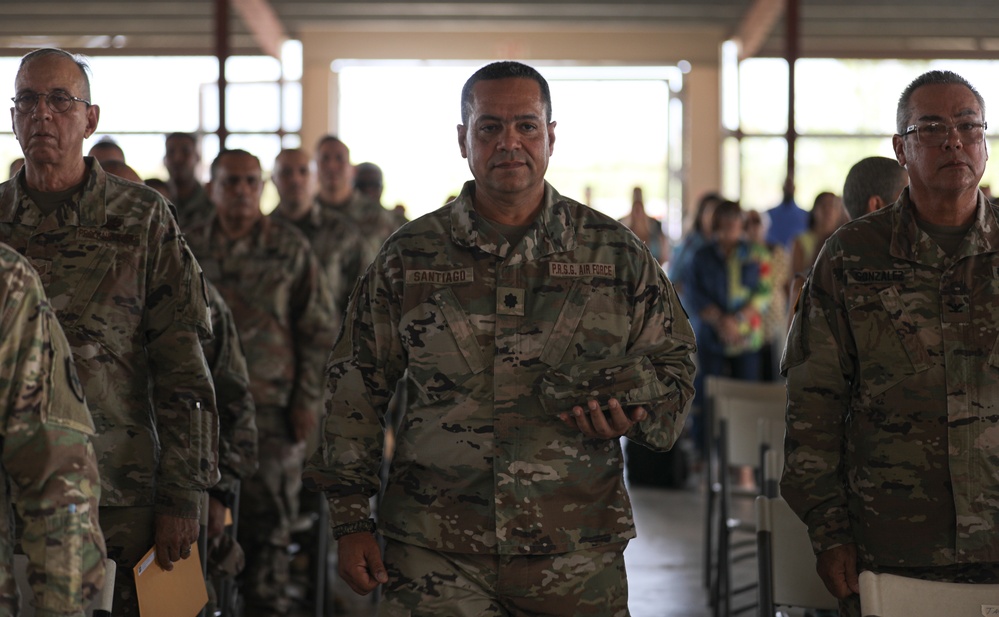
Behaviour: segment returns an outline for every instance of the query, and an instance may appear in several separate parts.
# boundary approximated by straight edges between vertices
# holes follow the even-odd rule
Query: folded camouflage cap
[[[576,405],[585,407],[587,400],[597,400],[604,409],[611,398],[617,398],[624,408],[661,402],[669,396],[668,388],[658,378],[652,363],[646,355],[587,362],[566,363],[552,368],[543,373],[539,386],[541,401],[546,410],[554,414],[571,410]]]

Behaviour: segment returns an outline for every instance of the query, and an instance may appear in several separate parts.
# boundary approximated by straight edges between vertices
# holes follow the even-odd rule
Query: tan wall
[[[303,47],[303,145],[309,150],[323,134],[337,132],[337,78],[330,68],[335,59],[367,60],[396,59],[466,60],[518,59],[526,62],[565,61],[586,65],[673,65],[685,59],[693,69],[684,78],[685,118],[685,210],[689,212],[693,202],[703,190],[719,188],[722,182],[720,155],[720,48],[725,34],[716,29],[674,31],[666,28],[626,29],[618,27],[601,30],[568,27],[542,31],[527,24],[515,30],[477,26],[471,29],[461,24],[436,24],[433,30],[413,31],[411,24],[397,24],[395,28],[379,24],[368,27],[354,23],[349,28],[319,27],[299,33]]]

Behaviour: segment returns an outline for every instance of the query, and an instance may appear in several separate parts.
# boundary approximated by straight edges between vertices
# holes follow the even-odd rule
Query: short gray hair
[[[43,57],[53,55],[67,58],[76,64],[80,71],[84,85],[82,97],[91,103],[91,92],[90,79],[91,69],[88,62],[84,56],[78,54],[74,54],[58,48],[41,48],[28,53],[21,59],[17,73],[17,76],[21,74],[27,64],[33,60]]]

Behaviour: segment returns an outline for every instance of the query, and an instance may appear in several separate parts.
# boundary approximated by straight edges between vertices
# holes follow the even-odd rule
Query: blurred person
[[[110,161],[117,161],[123,163],[125,162],[125,155],[119,144],[112,138],[108,136],[104,136],[90,148],[88,155],[96,159],[104,168],[104,163]]]
[[[842,199],[850,219],[857,219],[862,216],[893,204],[908,183],[908,173],[895,159],[884,157],[869,157],[859,161],[850,168],[845,180]]]
[[[161,194],[165,198],[168,200],[170,199],[169,187],[166,181],[159,178],[146,178],[143,183]]]
[[[848,217],[841,198],[830,192],[821,192],[816,196],[812,209],[808,215],[808,228],[793,239],[792,246],[791,271],[795,273],[806,273],[811,267],[819,251],[826,240]]]
[[[619,615],[627,615],[627,582],[622,551],[635,530],[620,464],[622,435],[654,449],[669,449],[679,435],[692,393],[693,336],[665,273],[635,236],[619,223],[557,192],[544,178],[556,139],[548,84],[536,70],[518,62],[496,62],[477,70],[463,86],[457,144],[474,178],[449,205],[409,223],[387,241],[352,297],[350,311],[328,364],[329,390],[323,447],[311,459],[304,479],[329,498],[334,537],[339,538],[339,572],[357,593],[369,593],[382,584],[382,613],[425,615]],[[384,415],[398,379],[405,374],[410,397],[387,483],[379,482]],[[376,525],[387,541],[383,557],[368,502],[384,486]],[[580,385],[590,378],[605,385],[598,395]]]
[[[995,368],[996,341],[999,337],[999,288],[995,282],[999,241],[999,211],[978,189],[988,158],[984,99],[966,79],[950,71],[929,71],[912,80],[898,100],[893,145],[896,159],[908,172],[909,184],[893,204],[844,225],[828,239],[803,290],[793,319],[783,365],[788,385],[785,465],[780,492],[807,527],[817,559],[817,570],[831,593],[840,600],[840,615],[859,615],[858,574],[863,569],[925,579],[971,583],[999,583],[999,511],[991,505],[999,501],[999,375]]]
[[[718,204],[724,201],[720,194],[713,192],[703,194],[698,201],[692,226],[688,229],[671,255],[668,270],[669,277],[676,287],[682,298],[684,281],[690,269],[690,265],[696,252],[710,241],[713,212]]]
[[[95,430],[75,371],[68,342],[45,295],[41,281],[29,262],[7,245],[0,243],[0,368],[0,424],[3,428],[0,443],[0,505],[0,614],[18,615],[19,605],[13,570],[15,539],[13,507],[19,516],[20,547],[30,560],[27,574],[33,593],[36,616],[82,615],[85,605],[104,586],[106,549],[98,521],[98,503],[101,489],[95,453],[90,438]]]
[[[767,214],[770,219],[770,226],[767,237],[767,244],[780,244],[790,250],[793,239],[808,228],[809,214],[798,206],[794,199],[795,187],[793,178],[787,177],[783,187],[783,197],[781,202],[776,206],[768,210]]]
[[[165,139],[165,153],[163,161],[169,175],[168,184],[170,195],[170,201],[174,204],[181,229],[185,231],[195,225],[210,219],[214,216],[214,207],[204,187],[198,180],[198,171],[201,157],[198,139],[194,133],[174,132],[167,135]]]
[[[199,533],[199,519],[205,491],[218,480],[217,449],[218,422],[213,388],[200,342],[211,333],[200,268],[184,241],[165,200],[154,191],[105,173],[95,159],[82,156],[83,141],[96,130],[100,107],[90,102],[89,68],[81,58],[58,49],[40,49],[23,56],[15,80],[13,128],[27,162],[15,180],[0,184],[0,239],[26,255],[40,276],[72,349],[75,367],[97,429],[93,439],[101,478],[100,523],[106,539],[108,555],[118,563],[114,602],[116,615],[138,615],[132,568],[153,545],[158,563],[169,572],[176,561],[188,558]]]
[[[633,231],[643,243],[647,246],[658,263],[664,264],[669,255],[668,241],[663,231],[661,222],[646,213],[644,205],[643,191],[641,187],[633,187],[632,206],[630,213],[618,220]]]
[[[263,189],[262,170],[258,158],[243,150],[223,150],[211,164],[208,191],[215,207],[213,217],[191,228],[187,236],[208,280],[214,283],[231,311],[245,354],[251,392],[256,410],[258,471],[241,485],[238,540],[246,554],[246,567],[241,577],[246,598],[246,615],[286,615],[291,606],[288,594],[291,521],[296,519],[306,441],[315,430],[322,401],[321,374],[333,340],[332,306],[316,260],[305,237],[292,226],[263,215],[259,205]]]
[[[380,204],[384,187],[383,180],[383,172],[379,166],[370,162],[364,162],[356,165],[354,169],[354,187],[362,194],[374,201]]]
[[[110,159],[100,163],[105,172],[139,184],[144,184],[141,178],[134,169],[121,160],[114,159]]]
[[[327,215],[344,222],[354,235],[360,237],[364,248],[361,261],[362,272],[373,259],[384,240],[396,230],[397,226],[393,216],[377,202],[355,188],[355,168],[350,162],[350,155],[348,146],[334,135],[324,135],[318,142],[315,155],[316,170],[319,188],[315,198],[318,205]],[[355,281],[350,281],[351,287]]]
[[[704,379],[711,374],[758,382],[761,378],[761,352],[764,342],[764,317],[773,299],[773,274],[770,254],[766,247],[746,239],[741,208],[737,202],[721,201],[714,210],[711,227],[711,240],[697,251],[693,258],[684,293],[687,300],[684,306],[688,313],[697,316],[698,327],[696,331],[698,368],[695,378],[695,405],[703,407]],[[691,435],[697,447],[704,449],[703,415],[692,418]]]
[[[766,239],[766,232],[769,226],[769,217],[764,213],[754,210],[747,210],[744,223],[747,240],[766,248],[769,253],[772,276],[772,299],[763,316],[764,344],[761,350],[761,376],[764,381],[776,381],[779,376],[779,364],[787,334],[788,320],[788,288],[791,277],[790,255],[781,244],[767,244]]]

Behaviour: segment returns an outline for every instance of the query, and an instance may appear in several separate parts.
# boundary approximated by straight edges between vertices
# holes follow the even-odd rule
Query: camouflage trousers
[[[999,563],[970,563],[935,567],[901,568],[858,564],[858,571],[871,570],[880,573],[885,573],[927,580],[935,580],[949,582],[984,584],[994,584],[999,583]],[[861,617],[860,596],[855,594],[848,598],[839,602],[839,617]]]
[[[486,617],[542,615],[557,617],[625,617],[629,616],[627,583],[623,553],[626,542],[555,555],[484,555],[445,553],[386,539],[385,559],[389,580],[383,587],[383,596],[378,612],[379,617]]]
[[[260,421],[261,413],[258,409],[258,471],[249,479],[242,482],[237,540],[245,552],[246,566],[239,580],[246,599],[246,616],[256,615],[285,615],[288,611],[291,603],[287,593],[290,580],[290,560],[288,552],[291,533],[291,524],[298,516],[298,504],[306,444],[291,442],[288,431],[280,426],[268,426],[268,420]]]
[[[105,536],[108,554],[117,564],[113,604],[115,617],[139,617],[139,611],[134,579],[133,568],[154,544],[155,515],[153,506],[136,506],[132,507],[101,507],[99,511],[100,524]]]

